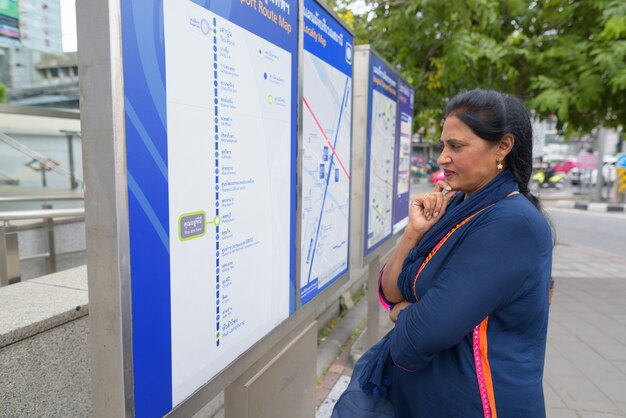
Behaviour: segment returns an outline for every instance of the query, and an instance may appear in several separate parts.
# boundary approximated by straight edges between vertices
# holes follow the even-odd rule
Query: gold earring
[[[503,169],[503,165],[498,159],[497,162],[497,168],[498,170],[502,170]]]

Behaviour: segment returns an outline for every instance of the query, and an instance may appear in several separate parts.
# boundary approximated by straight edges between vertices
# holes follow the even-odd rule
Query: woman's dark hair
[[[475,89],[459,93],[448,102],[445,112],[446,117],[455,116],[468,126],[475,134],[484,140],[495,143],[499,142],[506,134],[512,135],[515,141],[513,146],[506,158],[508,169],[517,181],[520,192],[539,209],[541,209],[540,201],[530,193],[529,184],[532,172],[532,154],[533,140],[532,127],[529,113],[522,102],[514,96],[492,90],[480,89]]]

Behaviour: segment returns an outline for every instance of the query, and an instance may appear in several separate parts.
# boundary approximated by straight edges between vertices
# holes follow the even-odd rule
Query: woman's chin
[[[446,183],[451,187],[451,191],[459,191],[459,184],[454,180],[455,179],[449,178],[454,176],[452,176],[446,178]]]

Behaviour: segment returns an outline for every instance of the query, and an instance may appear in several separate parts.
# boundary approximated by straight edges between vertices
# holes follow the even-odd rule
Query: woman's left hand
[[[398,314],[404,309],[412,305],[412,303],[407,301],[402,301],[398,303],[397,303],[389,313],[390,320],[395,323],[397,320]]]
[[[436,191],[412,197],[409,212],[409,224],[404,232],[410,237],[417,237],[421,238],[443,215],[447,208],[448,204],[457,193],[445,191],[435,190]]]

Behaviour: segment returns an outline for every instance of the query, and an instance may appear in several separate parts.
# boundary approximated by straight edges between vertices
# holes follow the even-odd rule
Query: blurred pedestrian
[[[381,274],[379,293],[382,303],[390,307],[390,319],[396,323],[394,330],[366,354],[367,362],[355,368],[355,377],[365,393],[390,404],[398,417],[545,417],[542,382],[546,341],[552,255],[551,230],[538,201],[527,189],[532,169],[532,130],[528,112],[518,98],[490,90],[476,89],[459,94],[448,103],[441,140],[442,152],[437,162],[445,169],[446,180],[438,183],[433,192],[412,198],[408,226]],[[343,413],[342,405],[350,401],[339,399],[333,417],[377,415]]]

